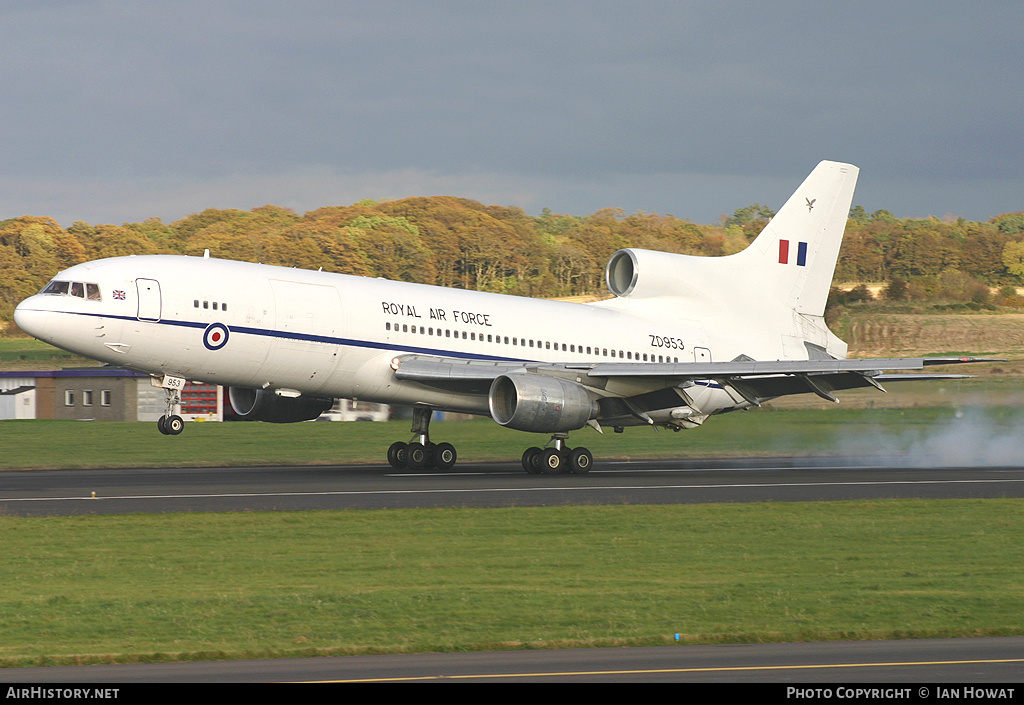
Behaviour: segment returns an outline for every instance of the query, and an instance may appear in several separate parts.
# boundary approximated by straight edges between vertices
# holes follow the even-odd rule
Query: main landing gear
[[[546,474],[560,474],[568,472],[575,474],[581,474],[589,472],[593,464],[593,457],[589,450],[582,447],[571,449],[566,445],[567,435],[559,434],[552,437],[551,441],[543,449],[535,447],[527,448],[522,457],[522,466],[527,473],[538,474],[542,472]]]
[[[429,441],[429,423],[433,410],[429,408],[415,407],[412,430],[413,437],[410,443],[397,442],[392,444],[387,451],[388,462],[394,469],[424,469],[449,470],[455,465],[457,458],[456,448],[448,443],[435,444]]]
[[[425,407],[415,407],[412,430],[413,437],[409,443],[394,442],[387,451],[387,461],[394,469],[426,469],[446,471],[455,465],[457,457],[456,449],[449,443],[435,444],[429,440],[429,423],[433,410]],[[581,474],[589,472],[593,464],[593,456],[589,450],[582,447],[571,449],[566,444],[569,434],[555,434],[544,448],[533,447],[526,450],[522,457],[522,466],[529,474],[559,474],[566,473]]]

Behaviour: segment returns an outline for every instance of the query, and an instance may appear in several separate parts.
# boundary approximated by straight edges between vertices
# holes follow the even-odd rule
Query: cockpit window
[[[100,289],[99,285],[94,283],[70,282],[53,280],[42,290],[42,294],[70,295],[94,301],[98,301],[102,300]]]
[[[63,281],[55,281],[50,282],[44,289],[42,293],[47,294],[63,294],[65,295],[69,293],[69,282]]]

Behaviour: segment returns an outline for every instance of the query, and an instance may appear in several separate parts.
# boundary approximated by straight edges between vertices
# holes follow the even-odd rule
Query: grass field
[[[194,514],[28,518],[0,517],[0,666],[482,649],[654,644],[711,643],[1024,634],[1024,499],[708,505]],[[1020,380],[996,377],[899,394],[853,393],[840,406],[768,409],[713,418],[702,428],[677,434],[641,428],[600,435],[588,429],[573,434],[569,444],[591,447],[598,467],[603,459],[870,453],[907,466],[936,460],[974,465],[1024,463],[1024,422],[1019,412]],[[162,437],[152,424],[61,421],[0,421],[0,469],[381,463],[388,443],[409,438],[409,423],[189,424],[181,437]],[[488,420],[433,423],[432,437],[457,445],[461,461],[517,460],[525,447],[544,444],[548,437],[501,430]],[[988,408],[972,406],[980,396],[998,404]]]
[[[74,517],[35,519],[0,518],[0,666],[572,646],[670,644],[678,633],[683,643],[711,643],[1024,634],[1024,500],[966,500],[658,506],[408,510]]]
[[[95,366],[99,364],[95,361],[86,359],[52,346],[37,339],[20,337],[0,337],[0,371],[57,369],[70,366]]]
[[[1024,634],[1024,499],[713,505],[190,514],[37,518],[0,517],[0,666],[508,648],[652,644],[705,643]],[[191,424],[181,437],[163,437],[147,424],[11,421],[0,423],[4,468],[354,462],[364,456],[376,463],[386,442],[408,433],[407,423]],[[600,457],[836,452],[838,432],[859,452],[882,452],[896,439],[909,463],[929,437],[950,442],[938,455],[992,446],[993,434],[1010,439],[1015,464],[1021,457],[1015,409],[995,409],[969,424],[989,435],[975,446],[956,434],[969,419],[952,409],[769,411],[724,416],[702,429],[674,435],[636,428],[632,433],[582,436]],[[517,457],[525,443],[545,440],[499,429],[487,421],[436,423],[438,436],[455,442],[468,460]]]
[[[593,451],[597,468],[604,459],[827,454],[878,454],[900,456],[906,462],[926,462],[928,454],[967,465],[1018,462],[1024,455],[1024,419],[1015,407],[842,408],[831,404],[829,409],[762,410],[731,413],[710,419],[702,428],[675,433],[642,427],[600,434],[588,428],[571,434],[569,446],[584,445]],[[180,437],[159,435],[154,424],[44,420],[0,421],[0,470],[52,468],[204,466],[383,463],[385,450],[392,441],[410,439],[410,422],[265,424],[261,423],[189,423]],[[485,418],[465,421],[436,422],[431,425],[432,440],[454,443],[461,461],[517,461],[528,445],[544,446],[549,436],[505,430]]]

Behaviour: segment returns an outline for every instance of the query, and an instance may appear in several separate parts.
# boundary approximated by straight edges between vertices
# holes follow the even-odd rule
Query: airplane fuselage
[[[478,360],[564,363],[709,361],[724,343],[712,340],[707,329],[695,321],[661,319],[626,309],[616,300],[587,304],[543,300],[208,258],[174,256],[131,256],[95,261],[67,269],[54,280],[70,284],[67,292],[40,293],[18,306],[18,322],[42,339],[86,357],[156,375],[166,375],[236,387],[291,391],[322,397],[351,398],[395,404],[424,404],[448,410],[487,414],[487,399],[395,379],[390,362],[396,355],[415,354]],[[70,291],[74,284],[98,286],[98,296],[78,296]],[[635,382],[620,393],[636,393]]]

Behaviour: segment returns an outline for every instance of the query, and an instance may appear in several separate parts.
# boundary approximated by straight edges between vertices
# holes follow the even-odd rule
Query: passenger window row
[[[227,303],[219,302],[212,302],[212,309],[215,310],[227,311],[228,308]],[[201,305],[202,309],[207,309],[211,308],[211,302],[207,300],[202,300]],[[196,299],[194,302],[194,308],[200,308],[200,300]]]
[[[618,350],[599,347],[570,344],[489,334],[461,331],[423,326],[386,322],[385,327],[386,331],[406,333],[438,337],[458,339],[548,350],[559,350],[580,355],[606,357],[647,362],[679,362],[679,358],[638,352]]]

